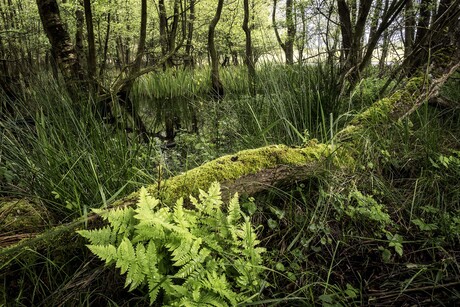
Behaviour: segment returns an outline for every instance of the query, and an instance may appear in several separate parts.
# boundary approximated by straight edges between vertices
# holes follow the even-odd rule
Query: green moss
[[[0,199],[0,233],[8,233],[13,234],[23,232],[37,231],[49,224],[49,214],[44,206],[41,205],[36,202],[25,199]]]
[[[425,76],[417,76],[406,81],[405,86],[388,97],[380,99],[371,106],[359,114],[349,123],[354,126],[359,126],[363,124],[369,125],[370,124],[379,124],[387,121],[389,117],[396,119],[401,115],[408,111],[413,105],[414,99],[419,97],[420,89],[426,80]]]
[[[329,156],[331,151],[327,145],[323,144],[318,144],[312,140],[308,146],[300,148],[293,148],[283,145],[274,145],[260,148],[241,151],[233,155],[228,155],[209,162],[201,166],[169,179],[149,186],[149,192],[159,196],[166,201],[188,196],[199,189],[206,189],[212,182],[216,181],[221,182],[233,180],[243,176],[256,173],[262,170],[280,165],[303,165]]]

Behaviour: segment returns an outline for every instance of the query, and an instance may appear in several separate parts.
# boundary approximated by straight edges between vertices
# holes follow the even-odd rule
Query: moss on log
[[[148,187],[150,193],[162,199],[165,204],[172,202],[181,197],[187,197],[201,189],[207,189],[212,182],[219,181],[223,190],[223,197],[228,197],[236,192],[251,195],[263,191],[268,188],[320,176],[332,168],[345,168],[352,172],[355,166],[355,161],[360,153],[360,144],[359,139],[366,129],[374,125],[389,124],[410,114],[432,95],[437,94],[438,90],[459,67],[459,62],[449,72],[428,84],[421,78],[411,78],[404,87],[388,97],[378,101],[373,105],[356,116],[347,127],[343,129],[336,135],[335,146],[318,143],[314,140],[303,147],[292,148],[284,145],[276,145],[243,151],[222,157],[179,175],[153,184]],[[53,248],[57,242],[69,242],[68,238],[75,236],[74,230],[86,224],[91,226],[97,224],[98,216],[93,214],[70,223],[58,226],[32,237],[0,249],[0,262],[7,261],[10,256],[27,247],[34,250],[47,247]],[[114,203],[109,207],[128,206],[134,205],[138,198],[138,191]]]
[[[182,174],[152,185],[148,188],[150,193],[159,197],[167,202],[196,193],[200,189],[206,189],[212,182],[217,181],[221,183],[224,197],[228,197],[236,192],[242,192],[252,195],[265,189],[270,186],[277,186],[289,180],[304,180],[325,170],[325,160],[339,165],[341,160],[335,154],[333,159],[331,146],[317,143],[314,139],[307,146],[294,148],[283,145],[274,145],[260,148],[241,151],[234,154],[221,157]]]

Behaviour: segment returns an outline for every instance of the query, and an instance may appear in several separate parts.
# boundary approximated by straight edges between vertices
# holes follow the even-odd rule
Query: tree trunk
[[[342,71],[340,75],[339,84],[341,88],[341,94],[347,94],[352,91],[356,84],[362,71],[369,65],[374,51],[383,33],[399,15],[404,7],[407,0],[397,0],[390,3],[386,0],[382,14],[381,21],[379,25],[373,34],[369,39],[363,55],[361,56],[362,41],[364,33],[366,16],[369,14],[369,8],[364,4],[360,4],[360,11],[357,20],[357,25],[353,27],[349,14],[349,9],[345,0],[338,0],[340,22],[342,33],[342,45],[345,53],[344,62],[341,66]],[[349,84],[346,85],[346,80]]]
[[[345,54],[344,58],[346,63],[343,63],[342,79],[346,79],[353,85],[357,83],[359,79],[361,70],[358,69],[362,59],[362,44],[366,22],[371,8],[372,1],[360,1],[358,15],[355,23],[352,22],[350,10],[346,0],[337,0],[338,7],[338,11],[341,29],[342,31],[342,44]]]
[[[220,79],[219,70],[219,63],[218,56],[215,44],[215,29],[220,19],[222,11],[223,5],[224,0],[218,0],[218,4],[217,7],[216,12],[209,26],[208,35],[208,51],[210,56],[211,62],[211,96],[219,100],[223,98],[224,94],[224,89]]]
[[[46,34],[50,42],[53,54],[63,76],[67,88],[73,97],[75,98],[82,93],[81,89],[86,87],[84,80],[84,73],[80,65],[77,53],[72,43],[69,35],[65,28],[60,16],[59,8],[57,4],[56,0],[36,0],[41,20]]]
[[[99,78],[102,78],[104,74],[107,63],[107,59],[109,40],[111,28],[111,14],[112,13],[108,12],[107,17],[107,23],[106,34],[104,42],[103,56],[102,60],[100,64],[99,74]],[[110,5],[110,0],[109,3]]]
[[[379,63],[379,68],[380,72],[379,75],[383,75],[386,69],[386,62],[387,60],[390,43],[390,35],[388,29],[384,32],[383,38],[382,49],[381,57]]]
[[[293,0],[286,0],[286,17],[287,31],[287,35],[285,44],[285,48],[286,64],[290,65],[294,63],[294,44],[296,32],[296,24],[294,18],[294,9]]]
[[[172,52],[176,47],[176,43],[177,33],[179,22],[179,16],[180,0],[174,0],[173,19],[171,26],[171,29],[168,34],[168,52]],[[172,67],[174,66],[173,57],[171,56],[168,61],[169,65],[167,66]]]
[[[160,44],[161,48],[162,56],[165,56],[168,52],[168,29],[167,31],[168,26],[166,8],[164,0],[159,0],[158,5],[159,22],[160,40]],[[164,65],[164,70],[166,67],[166,65]]]
[[[404,38],[404,56],[407,58],[412,51],[412,48],[414,43],[415,25],[416,21],[415,20],[414,3],[413,0],[408,0],[405,7],[405,11]]]
[[[195,14],[195,0],[190,0],[190,1],[189,5],[190,13],[187,25],[187,37],[185,49],[186,57],[184,62],[184,66],[187,67],[193,68],[194,66],[194,60],[192,55],[193,37],[194,28]]]
[[[274,30],[276,38],[285,55],[285,62],[290,65],[294,63],[294,43],[295,39],[296,27],[294,19],[294,13],[293,0],[286,0],[286,11],[285,9],[286,17],[287,36],[285,42],[282,42],[278,29],[276,21],[277,0],[273,0],[272,23]]]
[[[143,56],[145,51],[145,47],[147,23],[147,0],[141,0],[141,15],[140,34],[135,62],[133,66],[133,72],[137,73],[140,70]]]
[[[245,62],[247,66],[248,71],[249,91],[252,96],[255,96],[256,92],[256,86],[255,81],[256,75],[252,48],[251,29],[249,26],[249,19],[250,15],[249,8],[249,0],[244,0],[244,18],[242,27],[245,33]]]
[[[91,4],[91,0],[83,0],[84,6],[86,24],[87,34],[88,53],[87,62],[87,68],[88,78],[91,84],[93,84],[95,80],[94,79],[96,75],[96,67],[97,69],[96,58],[95,37],[94,33],[93,20]]]
[[[84,53],[83,40],[83,31],[84,17],[84,13],[81,9],[77,9],[75,13],[76,17],[76,23],[75,44],[75,48],[78,58],[79,62],[83,65],[85,57]]]

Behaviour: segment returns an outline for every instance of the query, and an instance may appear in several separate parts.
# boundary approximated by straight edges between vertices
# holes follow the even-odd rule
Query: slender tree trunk
[[[217,7],[216,12],[209,26],[208,35],[208,51],[210,56],[211,62],[211,80],[212,96],[218,99],[222,99],[224,95],[224,89],[220,79],[219,70],[219,63],[218,56],[215,44],[215,29],[220,19],[222,11],[223,5],[224,0],[218,0],[218,3]]]
[[[192,55],[193,37],[194,28],[195,14],[195,0],[190,0],[189,7],[190,5],[190,14],[187,25],[187,37],[185,50],[186,56],[185,62],[184,63],[185,67],[188,67],[193,68],[194,66],[194,60]]]
[[[294,18],[294,9],[293,0],[286,0],[286,17],[287,31],[287,35],[285,44],[285,48],[286,64],[290,64],[290,65],[294,63],[294,44],[296,32],[296,24]]]
[[[107,24],[105,40],[104,41],[103,58],[100,64],[99,74],[99,78],[103,78],[102,77],[104,74],[107,62],[107,58],[109,41],[110,34],[111,28],[111,14],[112,13],[108,12],[107,17]],[[110,5],[110,0],[109,3]]]
[[[388,30],[389,29],[385,30],[383,37],[382,52],[381,57],[379,63],[379,67],[380,73],[382,76],[386,68],[386,62],[388,55],[389,48],[390,42],[390,35]]]
[[[408,0],[405,7],[405,14],[404,37],[404,57],[408,57],[412,50],[414,42],[415,26],[416,21],[415,20],[414,4],[413,0]]]
[[[86,24],[87,34],[88,53],[87,62],[87,66],[88,79],[93,83],[96,73],[97,66],[96,61],[95,35],[94,34],[93,20],[91,4],[91,0],[83,0],[84,6]]]
[[[294,63],[294,43],[295,39],[296,27],[294,19],[294,15],[293,0],[286,0],[286,11],[285,9],[286,17],[287,35],[285,43],[282,41],[279,33],[276,21],[277,0],[273,0],[272,23],[274,30],[276,38],[285,55],[285,62],[290,65]]]
[[[168,25],[166,11],[165,3],[164,0],[159,0],[158,5],[159,20],[160,42],[162,56],[166,56],[168,52],[168,29],[167,31]],[[166,68],[166,65],[164,65],[164,68]]]
[[[358,81],[360,72],[358,66],[361,61],[362,55],[362,42],[367,18],[368,18],[372,2],[373,1],[360,1],[358,15],[355,23],[353,23],[350,8],[346,1],[347,0],[337,0],[338,7],[338,11],[341,29],[342,31],[342,43],[345,54],[345,62],[343,66],[342,77],[347,79],[352,85]]]
[[[419,20],[418,20],[416,37],[415,38],[415,44],[420,44],[423,38],[428,32],[430,25],[431,9],[431,5],[433,5],[433,0],[422,0],[420,4]]]
[[[349,93],[353,89],[360,77],[361,72],[369,65],[373,53],[382,35],[392,22],[398,17],[408,0],[395,0],[390,3],[389,0],[385,0],[384,8],[381,17],[381,21],[377,27],[369,38],[366,48],[363,48],[362,44],[366,22],[370,9],[371,1],[364,1],[360,2],[358,16],[354,26],[350,16],[350,10],[346,0],[337,0],[339,17],[342,36],[342,47],[344,50],[343,62],[341,66],[341,71],[339,85],[341,88],[341,94]],[[345,80],[350,84],[345,88]]]
[[[83,39],[84,12],[82,10],[78,9],[77,9],[75,13],[76,17],[76,24],[75,43],[75,47],[78,57],[79,61],[83,67],[84,59],[86,58],[84,54]]]
[[[73,97],[75,98],[82,93],[81,89],[85,87],[84,80],[84,73],[80,65],[76,51],[72,43],[69,35],[65,28],[60,16],[59,8],[56,0],[36,0],[40,16],[44,30],[50,42],[53,54],[63,76],[66,86]]]
[[[247,66],[248,71],[249,89],[251,95],[255,97],[256,91],[256,86],[255,81],[256,75],[254,63],[252,47],[251,30],[249,26],[249,19],[250,15],[249,8],[249,0],[244,0],[244,18],[242,27],[245,33],[245,62]]]
[[[133,68],[133,72],[137,73],[140,69],[142,61],[142,58],[145,51],[146,32],[147,26],[147,0],[142,0],[141,3],[141,17],[140,34],[138,46],[137,53],[135,61]]]
[[[369,36],[368,41],[369,43],[370,38],[374,36],[377,30],[377,28],[379,24],[379,20],[381,15],[382,9],[382,0],[377,0],[376,3],[373,13],[371,21],[371,26],[369,32]]]
[[[171,52],[175,50],[176,46],[176,41],[179,22],[179,16],[180,0],[174,0],[173,19],[171,26],[171,29],[168,35],[168,52]],[[173,58],[169,57],[168,61],[168,65],[169,67],[173,67],[174,65]]]

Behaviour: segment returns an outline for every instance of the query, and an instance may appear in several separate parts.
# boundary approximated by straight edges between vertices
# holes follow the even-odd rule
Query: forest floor
[[[294,69],[271,66],[258,70],[261,87],[256,98],[244,94],[245,71],[231,68],[223,76],[228,93],[224,101],[211,101],[205,98],[207,72],[165,74],[161,76],[145,76],[136,86],[133,98],[140,103],[144,117],[154,135],[160,133],[168,116],[180,118],[172,148],[157,137],[147,144],[139,142],[133,133],[111,127],[95,119],[89,111],[76,114],[62,96],[58,85],[50,82],[28,91],[22,110],[29,113],[3,120],[0,129],[0,189],[2,198],[0,212],[0,276],[5,286],[0,291],[0,305],[34,306],[63,305],[145,305],[149,303],[148,290],[143,286],[129,292],[124,286],[125,279],[114,266],[106,266],[84,246],[85,241],[72,231],[70,238],[63,232],[57,241],[44,241],[33,248],[11,249],[11,243],[54,227],[83,220],[92,209],[109,205],[144,186],[173,178],[226,154],[230,160],[242,150],[280,144],[296,150],[321,144],[328,149],[327,159],[321,160],[321,170],[299,180],[289,180],[252,195],[241,195],[240,202],[244,214],[250,217],[263,248],[263,282],[258,296],[245,305],[270,306],[301,306],[312,305],[335,306],[432,306],[453,306],[460,299],[460,108],[442,108],[424,104],[402,121],[393,121],[380,111],[370,115],[362,111],[378,104],[378,90],[384,81],[370,74],[347,99],[338,101],[338,94],[330,88],[332,76],[316,67]],[[460,101],[459,78],[455,76],[442,87],[443,95],[451,101]],[[340,150],[347,150],[348,158],[338,163],[334,162]],[[190,133],[191,127],[198,123],[199,133]],[[358,125],[359,133],[352,132]]]

